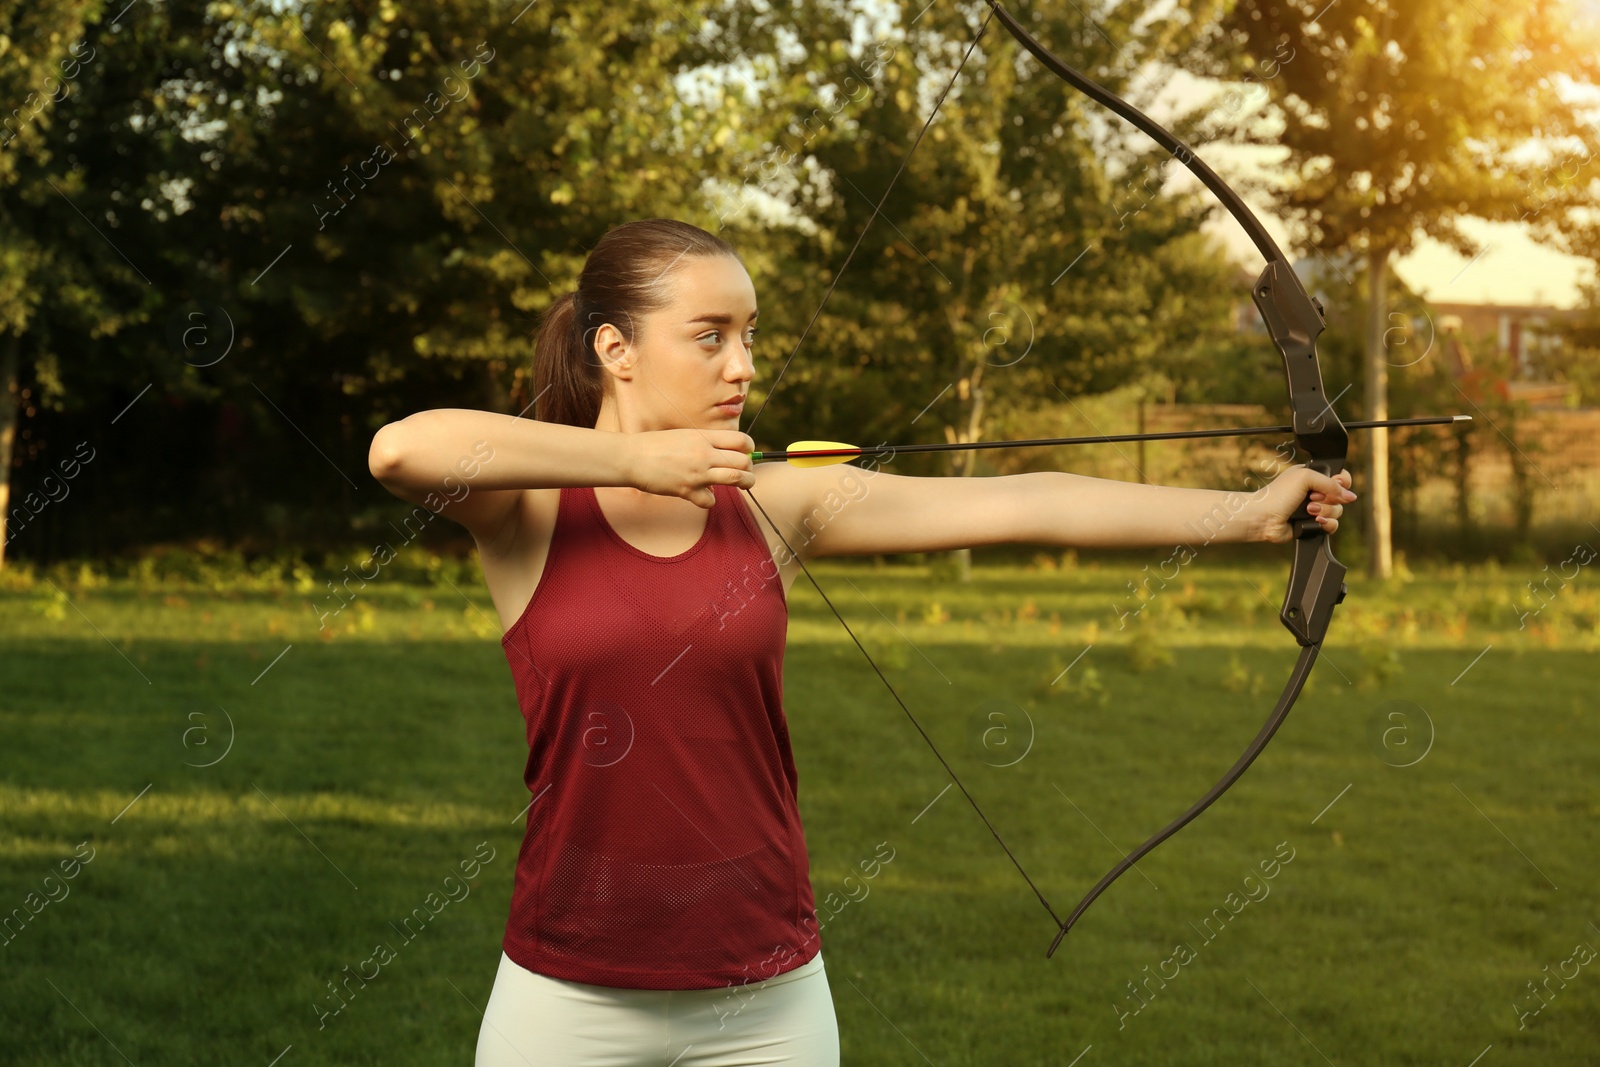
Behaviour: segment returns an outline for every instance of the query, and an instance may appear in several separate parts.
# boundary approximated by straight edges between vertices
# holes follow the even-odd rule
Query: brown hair
[[[536,334],[533,373],[536,420],[592,428],[596,425],[607,379],[592,351],[594,331],[609,322],[632,344],[638,316],[666,305],[664,280],[683,259],[738,255],[730,243],[696,226],[669,219],[646,219],[619,225],[606,232],[587,256],[576,290],[559,297],[547,313]]]

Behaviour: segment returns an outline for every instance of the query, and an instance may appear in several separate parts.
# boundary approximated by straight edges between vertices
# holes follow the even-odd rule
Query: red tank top
[[[762,980],[809,962],[820,946],[781,689],[788,609],[777,566],[739,490],[718,484],[703,534],[694,546],[673,557],[652,556],[627,543],[606,521],[592,488],[563,488],[546,564],[531,602],[502,640],[525,722],[529,752],[523,779],[532,794],[503,944],[507,957],[530,971],[587,984],[646,989],[697,989]]]

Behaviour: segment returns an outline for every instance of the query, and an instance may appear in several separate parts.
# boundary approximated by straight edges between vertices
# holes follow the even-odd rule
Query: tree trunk
[[[1516,543],[1520,545],[1527,545],[1530,541],[1532,516],[1534,507],[1533,492],[1533,483],[1530,476],[1530,463],[1523,448],[1516,444],[1520,435],[1517,415],[1514,411],[1512,416],[1505,421],[1504,430],[1507,453],[1510,465],[1513,495],[1513,513]]]
[[[20,390],[17,382],[19,337],[14,333],[0,334],[0,569],[4,568],[9,537],[7,518],[9,511],[10,477],[18,411],[20,403]]]
[[[1475,540],[1472,523],[1469,488],[1472,454],[1470,428],[1456,430],[1456,474],[1457,486],[1455,503],[1457,520],[1464,544],[1471,546]]]
[[[985,405],[982,384],[983,366],[981,362],[973,371],[968,379],[961,384],[970,401],[966,431],[960,439],[964,442],[976,442],[980,438]],[[967,548],[953,550],[952,554],[957,566],[959,582],[971,581],[971,550]],[[975,471],[977,451],[965,451],[958,460],[961,477],[972,477]]]
[[[1147,468],[1146,442],[1142,439],[1137,442],[1137,470],[1139,484],[1147,484],[1146,472]],[[1146,397],[1142,391],[1137,402],[1137,421],[1136,432],[1142,435],[1146,432]]]
[[[1387,428],[1377,428],[1367,433],[1368,457],[1365,485],[1357,491],[1365,498],[1368,515],[1368,572],[1374,579],[1388,579],[1392,573],[1391,513],[1390,509],[1388,433]],[[1387,318],[1387,248],[1373,248],[1368,253],[1369,306],[1368,334],[1365,356],[1365,417],[1370,420],[1388,419],[1387,396],[1387,366],[1384,343]]]

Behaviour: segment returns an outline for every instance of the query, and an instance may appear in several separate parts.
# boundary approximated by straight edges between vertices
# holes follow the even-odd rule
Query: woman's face
[[[751,353],[757,310],[753,284],[740,262],[729,255],[682,260],[667,280],[668,300],[664,307],[642,316],[631,345],[613,331],[603,329],[596,339],[596,352],[607,361],[612,372],[618,429],[649,430],[684,427],[736,430],[754,370]]]

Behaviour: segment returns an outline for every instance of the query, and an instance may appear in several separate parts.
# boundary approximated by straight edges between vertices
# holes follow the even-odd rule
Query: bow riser
[[[1333,556],[1331,544],[1324,533],[1320,538],[1304,537],[1296,540],[1288,587],[1279,618],[1301,646],[1320,645],[1326,634],[1335,606],[1343,601],[1348,590],[1343,581],[1347,568]]]
[[[1344,460],[1348,447],[1348,433],[1334,414],[1322,380],[1315,342],[1326,326],[1321,302],[1308,295],[1297,275],[1283,262],[1268,262],[1252,288],[1252,297],[1283,360],[1296,439],[1314,460]]]
[[[1345,467],[1349,433],[1334,414],[1323,383],[1315,342],[1326,325],[1322,304],[1308,294],[1296,274],[1283,262],[1268,262],[1252,288],[1252,298],[1283,361],[1297,445],[1309,455],[1308,466],[1330,477]],[[1302,647],[1322,642],[1336,605],[1342,602],[1348,590],[1343,580],[1348,569],[1333,556],[1331,542],[1307,507],[1310,496],[1289,520],[1295,536],[1291,573],[1279,619]]]

